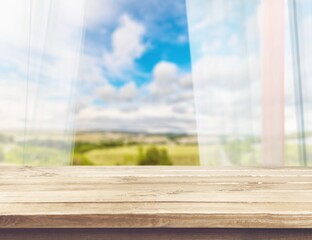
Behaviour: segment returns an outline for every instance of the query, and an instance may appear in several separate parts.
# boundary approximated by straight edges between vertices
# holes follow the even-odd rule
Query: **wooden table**
[[[181,240],[206,239],[254,239],[312,239],[312,169],[298,168],[269,169],[243,168],[236,169],[230,168],[213,169],[202,167],[59,167],[55,168],[9,167],[0,167],[0,240],[26,239],[48,239],[90,239],[94,240],[103,239],[119,240],[126,239],[177,239]]]

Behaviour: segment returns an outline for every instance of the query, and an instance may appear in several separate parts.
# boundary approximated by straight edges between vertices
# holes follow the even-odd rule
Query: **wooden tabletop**
[[[229,168],[213,169],[202,167],[74,167],[36,168],[0,167],[0,228],[163,228],[312,228],[312,169],[296,168],[272,169]]]

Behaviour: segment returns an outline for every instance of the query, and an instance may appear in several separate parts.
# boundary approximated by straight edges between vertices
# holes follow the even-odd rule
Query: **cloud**
[[[102,99],[109,102],[109,101],[116,99],[117,93],[117,89],[108,83],[103,86],[97,89],[96,92],[97,96],[98,96]]]
[[[171,93],[172,93],[174,87],[178,80],[178,68],[176,64],[169,62],[162,61],[158,63],[157,63],[153,70],[153,76],[154,78],[152,83],[151,83],[149,87],[150,93],[154,96],[158,96],[167,95]]]
[[[159,37],[163,41],[178,41],[185,44],[186,36],[182,34],[177,37],[175,32],[162,36],[161,26],[157,25],[158,18],[165,17],[175,8],[174,16],[178,16],[177,12],[183,11],[181,1],[173,1],[169,3],[161,3],[153,0],[146,2],[128,1],[113,1],[91,0],[86,1],[86,22],[82,17],[82,1],[70,0],[66,1],[54,0],[50,10],[48,1],[42,4],[43,8],[39,7],[40,0],[33,0],[34,9],[32,19],[31,54],[28,115],[31,126],[35,129],[47,129],[67,132],[72,128],[74,112],[78,128],[150,131],[154,132],[189,131],[194,132],[195,128],[192,103],[193,99],[190,74],[184,72],[174,63],[161,61],[155,67],[151,77],[151,82],[139,86],[134,83],[131,71],[139,71],[135,63],[147,50],[146,37]],[[26,79],[28,69],[29,17],[28,0],[5,0],[0,5],[6,6],[0,9],[0,71],[1,127],[23,129],[25,122],[25,115]],[[84,49],[79,70],[78,64],[83,26],[89,31],[108,34],[113,29],[109,43],[103,40],[102,47],[95,45],[93,51]],[[120,72],[128,77],[129,81],[121,87],[114,86],[110,77]],[[73,104],[73,87],[78,84],[78,91],[75,104]],[[128,9],[136,10],[136,6],[140,8],[139,14],[132,14]],[[166,25],[170,30],[174,28]],[[79,82],[77,78],[77,71],[79,75]],[[141,19],[144,24],[136,19]],[[47,14],[51,9],[51,15]],[[154,13],[150,14],[151,8]]]
[[[129,101],[131,101],[135,99],[139,99],[140,92],[139,91],[136,86],[134,82],[129,82],[119,89],[107,82],[103,87],[98,88],[97,87],[95,92],[98,97],[103,100],[110,103],[117,103],[121,105],[125,105],[129,104]]]
[[[94,57],[84,54],[80,57],[80,62],[84,64],[80,64],[79,72],[79,76],[78,77],[81,83],[84,84],[90,84],[92,85],[98,83],[102,83],[107,81],[104,77],[102,73],[102,69],[98,59]]]
[[[146,49],[146,47],[143,41],[145,30],[144,25],[134,20],[127,15],[123,15],[120,19],[120,23],[116,30],[112,34],[112,46],[111,51],[105,52],[103,57],[104,63],[104,67],[110,71],[116,73],[128,70],[133,67],[134,61],[142,56]]]
[[[165,103],[170,105],[174,105],[184,103],[193,103],[194,99],[193,94],[193,83],[192,78],[190,73],[185,73],[181,71],[175,63],[162,61],[155,65],[153,72],[153,80],[148,87],[150,97],[152,101],[157,101]]]
[[[29,29],[29,24],[30,0],[21,1],[19,0],[2,0],[0,4],[0,42],[3,44],[12,45],[16,45],[25,47],[28,45]]]
[[[119,99],[123,101],[128,101],[132,100],[137,96],[138,92],[136,85],[132,82],[131,82],[123,86],[119,91]]]
[[[76,116],[76,120],[78,129],[92,129],[131,131],[156,132],[195,132],[195,128],[194,103],[192,87],[192,79],[190,73],[185,73],[175,64],[171,62],[161,61],[155,65],[153,72],[153,78],[151,82],[139,87],[132,81],[125,84],[119,88],[115,87],[108,82],[96,90],[96,95],[107,103],[103,106],[96,106],[91,103],[79,111]]]
[[[142,72],[145,65],[137,65],[137,61],[153,46],[154,41],[170,44],[184,44],[187,39],[187,31],[185,13],[185,6],[183,1],[171,1],[167,3],[161,3],[156,0],[138,1],[130,0],[114,2],[110,1],[92,0],[87,5],[86,13],[87,21],[86,25],[91,32],[96,34],[96,38],[92,34],[92,40],[96,39],[94,44],[88,45],[85,54],[90,54],[91,59],[83,63],[84,72],[83,77],[85,83],[81,85],[81,95],[94,93],[95,98],[77,111],[77,122],[78,128],[94,128],[103,129],[151,131],[157,132],[163,129],[177,131],[178,127],[182,132],[184,127],[194,130],[194,113],[192,87],[192,80],[189,72],[185,73],[176,63],[161,61],[156,64],[152,72]],[[106,17],[104,9],[102,18],[100,8],[104,8],[107,1],[109,5],[107,9],[112,9]],[[98,46],[98,39],[102,40],[102,46]],[[96,60],[101,54],[101,63]],[[168,21],[168,17],[174,19],[174,21]],[[151,126],[155,123],[155,128]]]
[[[191,32],[197,31],[201,31],[219,23],[224,23],[224,20],[232,17],[235,12],[234,10],[238,3],[238,2],[230,0],[214,0],[210,1],[192,0],[187,0],[187,7],[188,13],[189,18],[188,19],[191,24]]]
[[[207,55],[197,61],[194,65],[194,69],[193,74],[196,86],[198,84],[198,88],[207,87],[211,88],[216,87],[227,89],[244,88],[249,86],[251,78],[260,80],[258,76],[259,76],[260,72],[260,64],[259,60],[255,57],[249,57],[227,56],[213,56]]]
[[[93,129],[127,131],[134,131],[155,133],[164,132],[185,132],[194,133],[196,129],[194,119],[192,116],[174,112],[171,107],[161,104],[145,104],[137,107],[131,111],[126,111],[123,109],[114,107],[108,108],[102,108],[90,106],[79,113],[77,117],[78,127],[80,129],[88,130]]]
[[[85,23],[87,28],[92,31],[93,34],[109,35],[112,27],[116,28],[116,20],[122,15],[126,14],[136,19],[140,19],[144,23],[146,30],[146,37],[150,39],[156,39],[163,42],[172,43],[176,44],[178,39],[181,44],[185,42],[187,35],[187,27],[185,13],[185,4],[184,0],[177,0],[164,2],[160,2],[157,0],[147,0],[143,1],[131,0],[117,0],[119,1],[111,0],[87,0],[86,3],[86,9],[85,13],[86,19]],[[176,27],[180,28],[184,33],[178,38],[177,38]],[[174,19],[174,21],[168,21],[168,17]],[[167,34],[163,34],[165,28]]]
[[[63,132],[63,133],[59,134],[64,136],[70,133],[64,134],[64,132],[69,131],[73,125],[68,120],[73,116],[73,112],[70,110],[71,106],[71,100],[69,94],[66,99],[51,99],[50,95],[51,93],[43,89],[44,93],[38,92],[38,85],[29,82],[28,90],[29,88],[28,97],[28,105],[26,105],[26,82],[22,80],[19,76],[9,74],[10,80],[8,81],[0,75],[0,98],[1,102],[0,107],[0,118],[1,120],[0,129],[5,131],[16,130],[24,130],[25,125],[29,131],[35,131],[37,130]],[[48,98],[45,94],[49,94]]]
[[[163,81],[166,82],[172,78],[174,78],[176,75],[178,71],[178,69],[177,65],[171,62],[168,62],[162,61],[158,63],[157,63],[153,71],[154,78],[159,81]]]
[[[242,2],[227,0],[219,0],[205,1],[204,5],[200,4],[200,0],[188,0],[188,17],[191,40],[191,46],[193,65],[193,73],[197,125],[201,136],[208,134],[217,134],[221,135],[225,134],[239,136],[250,134],[261,134],[261,94],[260,49],[259,38],[260,26],[259,28],[260,2],[249,1]],[[238,9],[248,9],[248,15],[242,15]]]
[[[260,133],[261,123],[261,90],[260,67],[260,63],[258,58],[249,56],[244,57],[232,56],[212,56],[208,55],[200,59],[195,63],[193,68],[194,90],[196,110],[196,115],[199,132],[204,135],[207,134],[239,134],[243,135],[248,134]]]
[[[127,1],[122,0],[118,0],[117,4],[115,0],[87,0],[85,4],[85,17],[86,27],[89,29],[97,29],[102,25],[108,25],[115,21],[115,20],[123,9],[127,2]]]
[[[193,88],[193,81],[191,73],[187,74],[186,74],[181,77],[180,82],[181,86],[184,88],[192,90]]]

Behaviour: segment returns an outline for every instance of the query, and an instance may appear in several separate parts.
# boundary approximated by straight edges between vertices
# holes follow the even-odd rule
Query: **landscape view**
[[[72,162],[69,164],[78,165],[107,165],[111,166],[118,165],[199,165],[199,159],[196,136],[192,135],[172,134],[156,134],[105,132],[81,132],[76,135],[75,145],[73,149]],[[23,164],[23,158],[26,165],[68,165],[67,160],[71,150],[71,146],[67,146],[63,141],[59,141],[57,136],[44,139],[45,135],[41,137],[24,142],[23,139],[18,140],[18,135],[13,133],[0,135],[0,163],[9,165],[14,164]]]
[[[294,90],[290,40],[285,48],[285,93],[285,104],[268,103],[264,106],[281,117],[276,122],[263,119],[262,93],[272,88],[261,88],[260,35],[259,19],[261,1],[144,0],[66,0],[53,4],[43,1],[38,5],[31,5],[29,0],[9,0],[0,9],[0,164],[13,165],[95,165],[155,165],[258,166],[263,163],[263,137],[271,142],[270,147],[272,154],[279,153],[282,164],[294,166],[311,164],[312,150],[311,103],[307,89],[311,89],[309,78],[303,79],[304,96]],[[312,68],[308,64],[303,68],[304,76],[310,76]],[[261,124],[265,121],[271,127],[264,136]],[[298,97],[305,106],[299,112]],[[305,26],[312,26],[310,19]],[[300,21],[308,20],[303,17]]]
[[[47,134],[29,140],[25,142],[23,137],[19,133],[9,132],[0,135],[0,164],[11,165],[37,165],[44,166],[67,165],[115,166],[130,165],[200,165],[200,161],[199,152],[196,135],[180,134],[157,134],[114,132],[81,132],[76,134],[74,147],[60,140],[59,136],[51,134],[47,139]],[[261,143],[260,139],[249,138],[244,140],[227,140],[223,136],[223,142],[220,142],[217,137],[210,137],[210,143],[201,148],[209,158],[208,166],[229,166],[233,165],[246,166],[259,166],[261,157]],[[285,165],[290,166],[300,166],[301,164],[298,158],[298,144],[295,133],[286,137],[285,150]],[[308,152],[312,152],[312,147],[309,142],[307,145]]]

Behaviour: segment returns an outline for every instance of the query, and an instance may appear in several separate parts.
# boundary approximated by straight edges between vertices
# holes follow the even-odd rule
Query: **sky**
[[[170,132],[191,133],[196,131],[194,111],[194,105],[191,72],[191,65],[185,0],[160,1],[154,0],[141,1],[131,0],[107,1],[92,0],[86,2],[85,36],[81,63],[79,95],[78,105],[76,111],[76,121],[79,129],[84,129],[149,132]]]
[[[0,128],[6,130],[27,130],[29,134],[39,131],[59,131],[70,135],[73,131],[92,130],[110,131],[165,132],[192,133],[196,131],[191,73],[190,51],[189,46],[185,0],[174,0],[167,2],[152,0],[143,1],[131,0],[66,0],[5,0],[0,3],[0,112]]]
[[[150,0],[2,0],[0,4],[0,128],[6,130],[21,130],[26,129],[33,132],[43,130],[60,131],[66,134],[83,130],[196,133],[197,127],[202,134],[239,136],[244,135],[261,135],[261,1],[205,0],[172,0],[168,1]],[[312,117],[310,91],[312,82],[308,80],[311,73],[310,63],[311,59],[311,35],[308,30],[312,25],[311,0],[302,0],[298,6],[300,45],[302,49],[302,70],[306,107],[306,122]],[[286,5],[285,88],[285,109],[286,129],[289,133],[296,131],[296,119],[292,65],[288,10]]]
[[[207,1],[197,0],[187,0],[188,23],[192,60],[192,76],[193,80],[198,133],[203,136],[208,135],[219,135],[237,139],[251,136],[260,137],[262,133],[263,108],[265,104],[271,108],[284,110],[284,121],[276,124],[284,124],[285,134],[292,134],[297,132],[298,116],[296,109],[298,102],[295,98],[295,87],[294,70],[297,64],[294,64],[293,39],[294,34],[291,29],[292,20],[288,13],[294,10],[292,5],[288,5],[289,1],[284,2],[284,37],[285,45],[278,42],[271,35],[272,45],[276,46],[276,52],[282,52],[284,60],[284,86],[274,87],[274,79],[271,83],[272,88],[262,88],[262,63],[266,50],[261,42],[266,35],[265,26],[262,24],[264,20],[264,9],[262,0],[241,0],[237,1],[227,0],[211,0]],[[312,86],[308,76],[312,74],[310,65],[311,61],[311,45],[312,35],[310,34],[312,14],[312,2],[308,0],[296,1],[297,6],[296,10],[297,18],[298,35],[300,50],[301,69],[304,109],[306,131],[311,131],[311,109],[310,90]],[[284,92],[285,103],[281,106],[278,99],[272,99],[267,103],[263,103],[262,94],[282,88]],[[272,57],[271,62],[274,76],[274,67],[279,71],[278,64]]]

